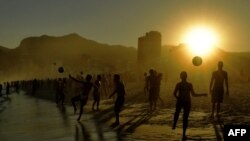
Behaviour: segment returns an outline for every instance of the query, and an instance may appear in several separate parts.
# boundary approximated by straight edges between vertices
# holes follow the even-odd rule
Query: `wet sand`
[[[127,90],[126,100],[125,105],[121,114],[121,125],[115,128],[109,127],[114,121],[113,105],[114,99],[101,100],[101,110],[98,112],[92,112],[91,107],[92,103],[91,98],[85,108],[84,113],[80,122],[76,122],[77,116],[73,114],[73,109],[71,106],[57,107],[55,103],[50,101],[32,97],[24,94],[11,94],[10,99],[2,100],[0,107],[1,114],[0,119],[0,140],[8,140],[12,141],[21,140],[68,140],[95,140],[109,141],[112,140],[126,140],[124,141],[137,140],[141,141],[148,140],[152,140],[156,141],[161,140],[181,140],[182,132],[182,114],[181,112],[176,130],[172,130],[172,124],[173,114],[175,110],[175,100],[172,95],[173,86],[169,85],[165,88],[163,83],[163,86],[160,97],[163,101],[159,101],[158,107],[155,112],[149,112],[148,109],[147,97],[138,89],[132,87]],[[250,124],[250,107],[249,109],[250,93],[250,84],[232,84],[230,88],[230,96],[226,97],[222,105],[222,110],[220,118],[216,118],[213,120],[209,120],[211,104],[210,96],[201,98],[192,98],[192,108],[189,119],[189,126],[187,130],[187,134],[188,140],[223,140],[223,130],[224,124]]]
[[[74,115],[73,112],[72,107],[66,106],[56,106],[56,104],[50,101],[45,100],[36,98],[26,95],[22,93],[18,94],[14,93],[9,96],[9,100],[2,101],[1,108],[6,107],[1,111],[0,120],[0,141],[48,141],[52,140],[63,141],[68,141],[97,140],[117,140],[117,135],[109,127],[105,127],[100,124],[96,125],[96,120],[94,119],[92,114],[84,114],[82,117],[80,122],[76,122],[77,115]]]

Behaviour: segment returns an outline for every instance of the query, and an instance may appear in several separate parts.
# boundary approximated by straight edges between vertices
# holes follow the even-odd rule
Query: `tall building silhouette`
[[[145,36],[139,37],[138,40],[138,49],[137,56],[138,62],[140,65],[153,64],[160,60],[161,54],[161,33],[157,31],[150,31],[145,34]]]

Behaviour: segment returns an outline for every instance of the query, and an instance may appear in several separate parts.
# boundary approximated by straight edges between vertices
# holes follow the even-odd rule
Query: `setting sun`
[[[197,27],[190,29],[186,34],[184,38],[184,43],[189,47],[192,54],[195,55],[203,55],[201,56],[207,55],[211,52],[215,45],[217,45],[218,41],[218,37],[217,36],[213,30],[209,28],[205,27]]]

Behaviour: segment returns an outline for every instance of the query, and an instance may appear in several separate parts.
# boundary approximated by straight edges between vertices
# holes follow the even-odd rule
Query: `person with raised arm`
[[[182,108],[184,109],[183,114],[183,135],[182,139],[185,140],[187,139],[186,134],[186,130],[188,126],[188,119],[191,108],[191,96],[190,94],[195,97],[202,96],[207,96],[207,94],[206,93],[198,94],[195,93],[193,87],[192,83],[187,82],[187,72],[183,71],[180,74],[181,82],[177,83],[174,90],[174,97],[177,99],[176,104],[176,108],[174,116],[174,120],[172,129],[175,129],[176,127],[177,122],[179,117],[180,112]]]
[[[77,120],[79,121],[83,112],[83,109],[86,104],[87,104],[88,96],[90,92],[92,87],[94,86],[91,82],[92,76],[89,74],[88,74],[85,79],[85,81],[82,81],[75,78],[70,75],[69,76],[70,79],[74,80],[74,81],[82,84],[82,88],[83,90],[79,97],[80,101],[80,111],[79,116]],[[73,104],[75,110],[76,110],[76,106]]]

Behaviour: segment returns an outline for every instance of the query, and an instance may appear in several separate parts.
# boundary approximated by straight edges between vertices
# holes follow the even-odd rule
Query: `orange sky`
[[[250,51],[250,40],[247,39],[250,37],[250,11],[248,7],[250,4],[250,0],[242,0],[238,1],[232,0],[169,0],[165,1],[161,0],[134,0],[118,1],[114,0],[96,1],[79,1],[57,0],[42,0],[38,1],[28,0],[3,0],[0,5],[0,16],[1,20],[0,25],[1,30],[0,37],[0,45],[11,48],[17,47],[22,39],[29,36],[39,36],[44,34],[56,36],[65,35],[71,33],[77,33],[82,36],[99,42],[111,44],[118,44],[137,47],[137,38],[142,35],[151,30],[161,31],[163,44],[178,44],[182,42],[181,38],[187,29],[192,26],[199,25],[205,25],[210,27],[216,31],[220,37],[220,42],[219,47],[228,51]]]

